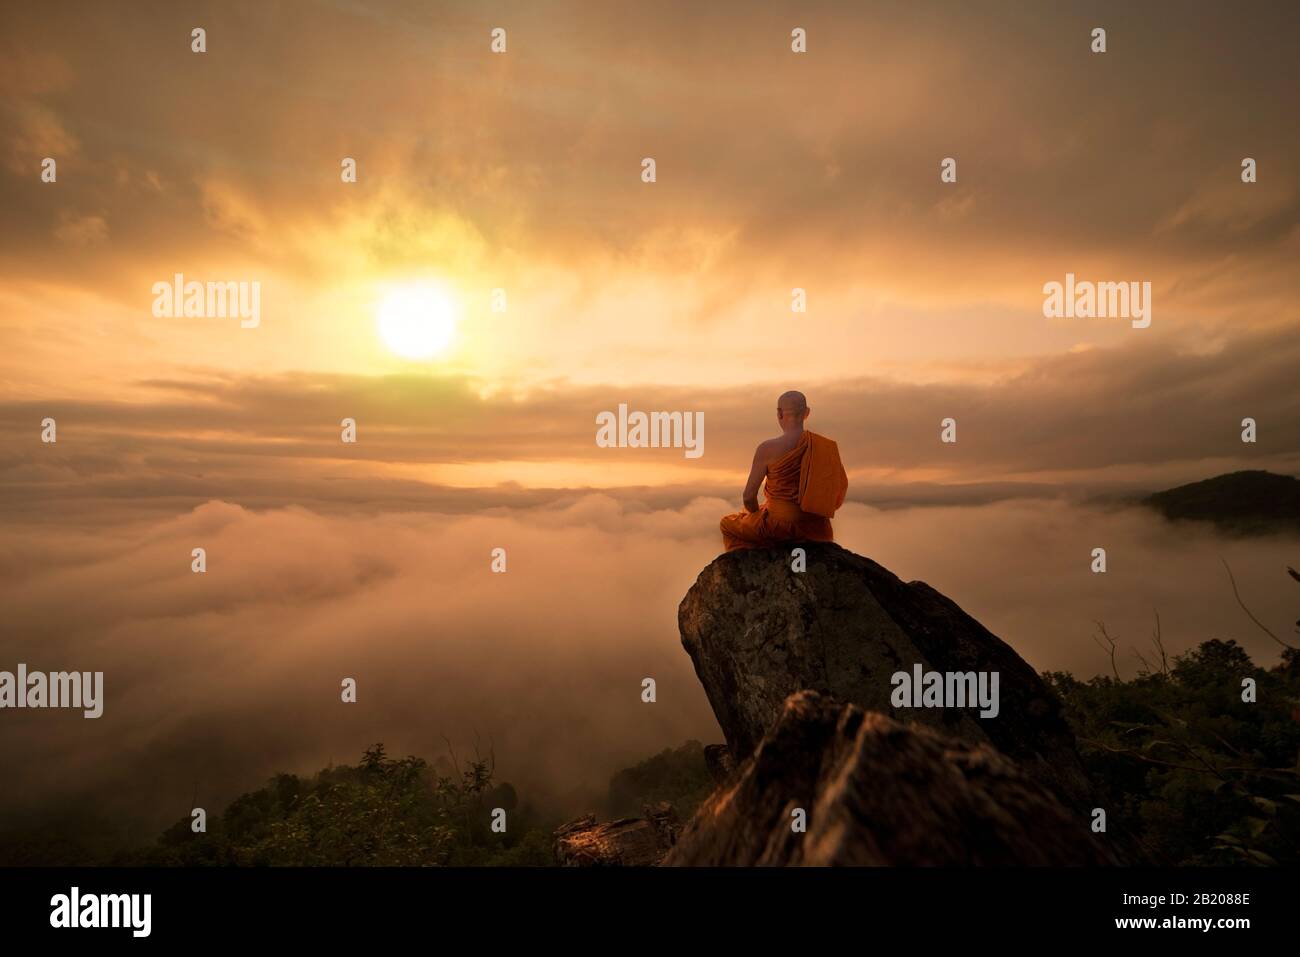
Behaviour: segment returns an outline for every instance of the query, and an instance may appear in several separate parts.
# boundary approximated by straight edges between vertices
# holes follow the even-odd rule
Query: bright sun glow
[[[403,286],[389,293],[379,305],[377,314],[379,333],[385,344],[396,354],[408,359],[428,359],[445,353],[454,341],[456,329],[456,310],[452,299],[445,290],[436,284],[422,283]]]

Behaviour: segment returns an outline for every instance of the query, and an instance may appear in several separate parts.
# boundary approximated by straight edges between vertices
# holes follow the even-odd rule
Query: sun
[[[457,312],[454,300],[442,286],[431,282],[405,284],[388,293],[378,305],[377,318],[379,334],[388,348],[401,357],[414,360],[428,359],[444,354],[452,344],[456,336]]]

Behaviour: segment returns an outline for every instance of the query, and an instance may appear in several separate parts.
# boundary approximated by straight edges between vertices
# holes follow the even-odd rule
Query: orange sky
[[[1023,4],[745,5],[745,17],[726,5],[335,3],[141,5],[131,18],[95,3],[3,12],[0,292],[0,424],[28,438],[42,416],[75,409],[60,424],[121,467],[121,445],[158,444],[256,478],[258,460],[281,456],[275,470],[316,476],[323,461],[366,461],[368,477],[457,486],[737,485],[778,391],[795,386],[810,394],[818,426],[839,438],[859,482],[1096,478],[1192,477],[1226,462],[1295,469],[1300,420],[1293,389],[1300,253],[1296,81],[1285,3],[1236,13],[1216,4],[1099,4],[1036,13]],[[461,321],[450,353],[415,363],[392,353],[375,332],[382,289],[427,277],[451,288]],[[705,411],[710,445],[702,460],[594,448],[594,415],[619,404]],[[1153,326],[1135,331],[1125,321],[1042,318],[1042,285],[1065,276],[1153,283]],[[262,283],[261,324],[152,316],[152,283],[173,277]],[[935,446],[939,419],[950,414],[967,426],[958,456]],[[363,445],[341,456],[335,432],[343,415],[360,417]],[[7,442],[14,480],[74,452],[63,447],[37,465]],[[1261,420],[1261,444],[1243,450],[1235,426],[1245,414]],[[1088,51],[1093,25],[1109,29],[1107,54]],[[1258,159],[1259,183],[1239,182],[1241,157]],[[791,27],[808,30],[809,53],[789,52]],[[42,157],[58,158],[58,183],[39,181]],[[958,183],[939,182],[942,157],[958,159]],[[492,27],[508,29],[507,54],[489,52]],[[207,29],[208,53],[190,52],[190,29]],[[358,160],[358,183],[340,182],[342,157]],[[791,288],[807,289],[808,312],[790,313]],[[640,181],[644,156],[656,158],[658,182]],[[496,287],[508,293],[506,314],[487,308]]]

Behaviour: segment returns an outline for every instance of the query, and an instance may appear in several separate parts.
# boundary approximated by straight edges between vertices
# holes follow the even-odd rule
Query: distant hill
[[[1248,470],[1223,475],[1156,493],[1144,499],[1143,503],[1161,512],[1167,519],[1209,521],[1224,530],[1239,534],[1253,535],[1300,529],[1300,479],[1259,470]]]
[[[608,812],[612,818],[640,816],[645,805],[666,801],[672,804],[679,815],[687,818],[711,792],[714,783],[708,772],[703,743],[691,739],[677,749],[668,749],[614,775],[609,785]]]

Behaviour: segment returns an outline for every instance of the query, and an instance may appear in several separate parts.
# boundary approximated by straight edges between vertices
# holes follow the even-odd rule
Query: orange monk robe
[[[790,451],[768,466],[764,485],[765,499],[763,506],[756,512],[743,511],[725,516],[720,523],[725,549],[760,548],[798,541],[834,541],[830,518],[843,503],[847,489],[847,477],[840,460],[836,442],[805,430],[799,443]]]

